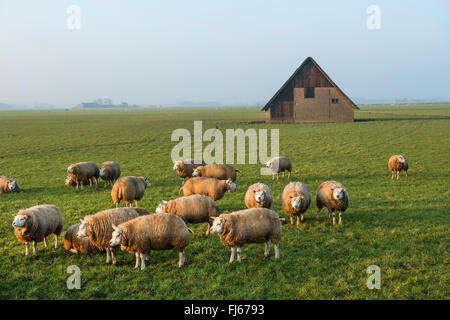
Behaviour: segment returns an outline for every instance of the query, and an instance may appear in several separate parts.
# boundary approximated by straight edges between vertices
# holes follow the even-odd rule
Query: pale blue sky
[[[356,0],[350,1],[224,0],[117,1],[93,0],[80,1],[50,0],[33,1],[0,0],[0,103],[48,103],[56,105],[72,106],[82,101],[89,101],[99,97],[139,104],[169,104],[181,101],[217,101],[225,104],[264,101],[269,99],[306,57],[312,56],[338,85],[352,98],[390,99],[403,97],[417,99],[437,98],[450,99],[448,76],[450,72],[450,1]],[[381,8],[381,30],[370,30],[366,27],[367,7],[373,3]],[[66,25],[67,7],[73,3],[81,8],[81,30],[69,30]]]

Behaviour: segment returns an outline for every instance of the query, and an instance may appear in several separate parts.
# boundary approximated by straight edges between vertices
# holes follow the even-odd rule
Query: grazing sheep
[[[68,175],[65,179],[65,185],[67,186],[71,186],[73,187],[77,186],[77,185],[73,179],[69,176]],[[89,182],[90,181],[86,180],[81,184],[85,185],[83,184],[88,184]]]
[[[290,220],[293,225],[293,217],[296,216],[297,220],[296,224],[299,225],[299,215],[301,215],[301,220],[302,222],[304,217],[304,213],[309,207],[311,202],[312,196],[309,188],[306,184],[299,182],[292,182],[287,184],[283,191],[281,199],[282,199],[282,207],[286,213],[290,214]]]
[[[318,209],[317,218],[319,218],[320,212],[323,207],[326,207],[328,210],[328,218],[332,212],[333,220],[333,225],[335,225],[335,211],[339,211],[339,224],[342,224],[341,213],[347,209],[349,200],[347,191],[344,186],[340,183],[335,181],[326,181],[321,184],[318,189],[316,195],[316,205]]]
[[[90,186],[92,187],[92,183],[95,178],[96,187],[98,184],[99,172],[99,168],[95,163],[91,162],[81,162],[74,164],[70,165],[67,170],[71,179],[75,182],[77,189],[80,184],[83,190],[83,185],[86,180],[90,182]]]
[[[116,264],[114,248],[109,245],[113,231],[112,224],[118,225],[129,220],[145,215],[150,214],[147,210],[139,208],[115,208],[101,211],[93,215],[84,216],[84,219],[80,219],[81,223],[78,230],[77,235],[80,238],[89,238],[92,244],[101,249],[105,249],[107,254],[106,263],[108,264],[112,256],[112,264]]]
[[[244,201],[247,208],[257,208],[259,207],[270,208],[273,202],[273,198],[271,190],[266,184],[260,183],[255,183],[249,187],[245,195]]]
[[[111,193],[112,199],[118,209],[121,200],[123,200],[127,206],[131,207],[133,200],[138,208],[138,202],[143,198],[146,188],[150,188],[152,186],[147,177],[143,177],[127,176],[118,179],[113,185]]]
[[[222,214],[218,217],[214,218],[211,233],[217,233],[225,246],[231,247],[231,256],[229,262],[233,263],[236,249],[237,249],[237,260],[241,262],[241,254],[242,246],[247,243],[265,243],[265,250],[264,255],[268,258],[270,247],[270,240],[273,243],[275,251],[275,258],[279,259],[279,243],[281,239],[282,229],[280,219],[278,215],[272,210],[265,208],[253,208],[234,212],[227,214]]]
[[[150,250],[166,250],[175,249],[179,254],[179,261],[178,265],[181,269],[185,262],[184,251],[185,247],[189,244],[190,239],[189,232],[192,232],[181,218],[175,215],[162,213],[164,214],[154,214],[140,217],[123,223],[118,225],[111,225],[114,230],[111,239],[109,243],[110,247],[121,245],[121,249],[135,254],[136,258],[135,268],[145,269],[145,260],[149,258]]]
[[[208,227],[206,233],[208,236],[211,225],[211,218],[219,215],[219,209],[215,201],[211,197],[204,195],[199,195],[195,194],[193,195],[187,196],[168,201],[161,201],[155,212],[158,213],[168,213],[176,215],[182,218],[187,223],[197,223],[208,222]]]
[[[174,163],[173,169],[178,175],[178,176],[182,178],[182,186],[184,183],[186,178],[191,178],[194,170],[196,168],[199,166],[206,166],[206,164],[203,160],[201,161],[194,159],[190,159],[188,160],[179,160]]]
[[[47,236],[54,233],[55,239],[55,250],[58,246],[58,237],[61,232],[63,225],[62,215],[58,207],[51,205],[37,205],[24,210],[20,210],[14,217],[13,225],[16,238],[20,241],[25,243],[26,250],[24,255],[29,255],[29,242],[32,242],[33,246],[33,254],[36,254],[36,248],[37,242],[43,241],[46,248],[48,245]]]
[[[108,184],[112,186],[115,181],[120,177],[121,172],[120,165],[116,162],[112,161],[102,162],[99,174],[99,175],[105,182],[105,188]]]
[[[188,196],[194,194],[202,194],[210,197],[214,200],[220,200],[224,195],[226,191],[234,192],[237,187],[235,183],[230,180],[220,180],[213,178],[205,178],[199,177],[187,180],[183,187],[180,188],[179,193],[183,190],[184,196]]]
[[[409,167],[408,162],[405,156],[401,155],[394,155],[392,156],[391,156],[388,163],[388,167],[389,169],[392,173],[391,179],[395,179],[394,178],[395,173],[398,181],[399,177],[400,171],[404,170],[405,172],[405,176],[408,177],[408,173],[407,172]]]
[[[77,223],[69,227],[66,232],[64,236],[64,246],[65,250],[69,251],[76,254],[79,252],[83,254],[94,254],[104,250],[97,247],[90,242],[89,238],[79,238],[77,235],[78,230],[81,223]]]
[[[21,192],[21,189],[19,184],[17,180],[15,179],[4,176],[0,176],[0,194],[12,193],[14,192],[18,193]]]
[[[272,172],[273,180],[276,173],[277,177],[277,181],[279,178],[279,173],[283,171],[283,178],[285,174],[285,171],[288,171],[288,178],[290,178],[290,176],[292,169],[292,164],[291,160],[287,157],[276,157],[271,159],[266,163],[266,167],[270,169]]]
[[[237,170],[232,166],[225,164],[211,164],[204,166],[199,166],[192,172],[192,177],[199,177],[214,178],[220,180],[226,180],[230,179],[231,181],[236,182],[236,173],[241,171]]]

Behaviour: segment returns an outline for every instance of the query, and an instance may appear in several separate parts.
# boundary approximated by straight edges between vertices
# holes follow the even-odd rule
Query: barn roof
[[[293,80],[296,75],[297,75],[307,62],[311,62],[321,73],[331,84],[334,87],[346,98],[354,109],[358,109],[359,111],[359,107],[340,89],[323,70],[316,62],[312,57],[307,57],[303,62],[290,77],[283,85],[267,103],[261,110],[267,111],[266,110],[270,107],[272,103],[289,83]]]

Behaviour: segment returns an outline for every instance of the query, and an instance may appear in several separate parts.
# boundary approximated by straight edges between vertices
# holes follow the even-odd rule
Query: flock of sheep
[[[274,199],[269,186],[263,183],[255,183],[248,188],[244,200],[247,209],[221,215],[216,201],[224,197],[227,191],[232,192],[236,190],[237,169],[227,164],[207,164],[202,161],[185,160],[175,162],[173,169],[184,180],[180,191],[184,196],[169,201],[161,200],[153,215],[147,210],[138,207],[138,201],[142,199],[146,189],[152,187],[147,178],[134,176],[120,177],[120,165],[112,161],[104,162],[99,169],[96,164],[91,162],[81,162],[68,166],[65,185],[76,187],[97,184],[100,176],[105,182],[105,186],[112,185],[111,196],[116,208],[102,211],[95,214],[86,216],[78,223],[69,227],[64,235],[64,246],[69,252],[86,254],[106,251],[106,263],[116,264],[115,249],[120,245],[121,249],[135,254],[136,260],[135,268],[144,269],[151,250],[176,250],[179,254],[179,267],[184,266],[185,256],[184,250],[189,243],[192,230],[188,228],[187,223],[208,223],[206,234],[217,233],[224,245],[231,248],[230,262],[234,262],[237,251],[237,260],[241,261],[241,249],[247,243],[265,243],[265,258],[269,255],[270,243],[273,243],[275,258],[279,258],[279,245],[282,233],[281,218],[271,209]],[[25,255],[29,255],[29,243],[33,244],[33,254],[36,254],[36,243],[41,242],[48,246],[47,236],[55,234],[55,248],[58,248],[58,239],[63,227],[63,219],[60,211],[55,205],[38,205],[21,211],[14,215],[13,228],[18,240],[25,243],[26,250]],[[318,187],[316,195],[317,217],[325,206],[328,211],[328,217],[333,216],[333,225],[336,225],[335,212],[339,213],[339,224],[342,224],[342,213],[348,208],[349,202],[348,194],[344,185],[336,181],[325,181]],[[290,217],[291,224],[300,223],[312,200],[312,195],[308,186],[301,182],[290,182],[285,187],[281,196],[282,208]],[[292,170],[292,163],[288,157],[276,157],[267,162],[267,166],[273,173],[272,179],[287,171],[289,177]],[[388,166],[394,179],[395,174],[399,180],[399,172],[404,170],[407,177],[408,163],[404,156],[394,155],[389,159]],[[16,179],[0,176],[0,193],[20,192],[20,187]],[[127,207],[119,208],[120,201],[124,201]],[[134,201],[136,206],[132,207]]]

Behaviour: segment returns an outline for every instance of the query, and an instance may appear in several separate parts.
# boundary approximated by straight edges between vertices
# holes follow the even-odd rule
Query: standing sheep
[[[185,180],[185,178],[191,178],[194,170],[196,168],[199,166],[206,166],[206,164],[203,160],[201,161],[194,159],[191,159],[187,160],[179,160],[174,163],[173,169],[182,180],[182,185],[184,184]]]
[[[218,217],[214,219],[211,229],[211,233],[217,233],[225,246],[231,247],[231,256],[229,262],[233,263],[236,249],[237,249],[237,260],[241,262],[241,256],[242,246],[247,243],[265,243],[265,249],[264,256],[268,258],[270,247],[270,240],[273,243],[275,251],[275,258],[279,259],[279,242],[281,241],[282,229],[279,216],[272,210],[265,208],[253,208],[234,212],[227,214],[222,214]]]
[[[112,186],[115,181],[120,177],[121,171],[120,166],[117,162],[111,161],[106,161],[101,164],[101,169],[100,167],[99,175],[105,182],[105,188],[108,184]]]
[[[79,252],[83,254],[94,254],[103,250],[98,248],[90,242],[89,238],[79,238],[77,235],[78,230],[81,223],[77,223],[69,227],[66,232],[64,236],[64,246],[65,250],[69,251],[76,254]]]
[[[273,202],[273,198],[271,190],[266,184],[260,183],[255,183],[249,187],[245,195],[244,201],[247,208],[257,208],[259,207],[270,208]]]
[[[211,197],[214,201],[220,200],[224,196],[226,191],[235,192],[237,187],[235,183],[230,180],[220,180],[213,178],[203,178],[192,178],[186,181],[183,187],[180,188],[179,193],[183,190],[184,196],[188,196],[194,194],[202,194]]]
[[[319,187],[316,194],[316,205],[318,209],[317,218],[319,218],[320,212],[323,207],[326,207],[328,210],[328,218],[332,212],[333,220],[333,225],[335,225],[335,211],[339,211],[339,224],[342,224],[341,214],[347,209],[349,200],[347,191],[343,185],[339,182],[333,181],[324,181]]]
[[[116,264],[114,248],[109,245],[113,231],[112,224],[118,225],[129,220],[145,215],[150,214],[147,210],[139,208],[115,208],[101,211],[93,215],[84,216],[84,219],[80,219],[81,223],[78,230],[77,235],[80,238],[89,238],[92,244],[93,244],[100,249],[105,249],[107,254],[106,263],[108,264],[112,258],[112,264]]]
[[[55,250],[58,246],[58,237],[61,232],[63,225],[62,215],[58,207],[51,205],[37,205],[24,210],[20,210],[14,217],[13,225],[16,238],[20,241],[25,243],[26,250],[24,255],[29,255],[29,242],[32,242],[33,246],[33,254],[36,254],[36,248],[37,242],[44,242],[44,246],[48,247],[47,236],[54,233],[55,239]]]
[[[92,187],[92,183],[95,178],[96,187],[98,184],[99,172],[99,168],[95,163],[91,162],[81,162],[74,164],[70,165],[67,170],[71,179],[75,182],[77,189],[80,184],[83,190],[83,184],[86,180],[90,182],[90,186]]]
[[[204,166],[199,166],[192,172],[192,177],[199,177],[214,178],[220,180],[226,180],[230,179],[231,181],[236,182],[236,172],[241,172],[233,167],[233,166],[225,164],[211,164]]]
[[[215,201],[211,197],[204,195],[199,195],[195,194],[168,201],[161,201],[155,212],[158,213],[168,213],[176,215],[182,218],[187,223],[197,223],[208,222],[208,227],[206,233],[208,236],[211,225],[210,223],[213,217],[217,217],[219,214],[219,209]]]
[[[0,176],[0,194],[13,193],[13,192],[17,193],[21,192],[21,189],[19,184],[17,180],[15,179],[4,176]]]
[[[192,232],[181,218],[175,215],[169,214],[153,214],[134,219],[118,225],[119,226],[111,225],[114,230],[111,239],[109,243],[110,247],[121,245],[121,249],[135,254],[136,258],[135,268],[145,269],[145,260],[149,258],[150,250],[166,250],[175,249],[179,254],[179,261],[178,265],[181,269],[185,262],[184,251],[185,247],[189,244],[190,240],[189,232]]]
[[[299,182],[292,182],[287,184],[283,191],[281,199],[282,199],[282,207],[286,213],[290,214],[290,220],[293,225],[293,217],[296,216],[297,220],[296,224],[299,225],[299,215],[301,215],[301,220],[303,223],[304,213],[309,207],[311,202],[312,196],[309,188],[306,184]]]
[[[127,206],[131,207],[133,200],[138,208],[138,202],[143,198],[146,188],[150,188],[152,186],[147,177],[143,177],[127,176],[118,179],[113,185],[111,193],[112,199],[118,209],[121,200],[123,200]]]
[[[271,159],[266,163],[266,167],[270,169],[272,172],[273,180],[276,173],[277,177],[277,181],[279,178],[279,173],[283,171],[283,178],[285,174],[285,171],[288,171],[288,177],[289,179],[291,174],[292,168],[292,164],[291,160],[287,157],[276,157]]]
[[[405,176],[408,177],[408,173],[407,172],[409,167],[408,162],[405,156],[401,155],[394,155],[392,156],[391,156],[388,163],[388,167],[389,169],[392,173],[391,179],[395,179],[394,178],[395,173],[398,181],[399,177],[400,171],[404,170],[405,172]]]

